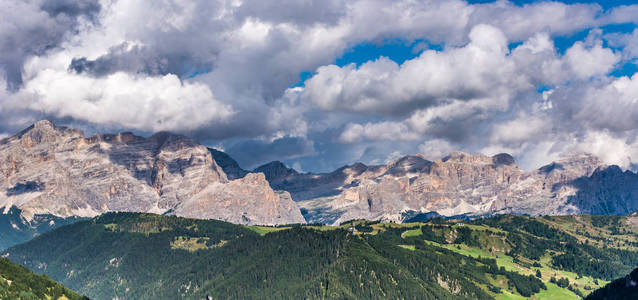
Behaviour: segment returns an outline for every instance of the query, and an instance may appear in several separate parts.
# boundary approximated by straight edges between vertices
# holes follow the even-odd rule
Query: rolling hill
[[[351,221],[338,226],[306,225],[272,227],[235,225],[226,222],[134,213],[108,213],[96,218],[61,227],[5,251],[2,255],[96,299],[200,299],[210,296],[215,299],[300,299],[382,299],[393,298],[416,299],[523,299],[528,296],[537,299],[575,299],[605,285],[608,281],[628,273],[638,264],[636,216],[616,217],[582,215],[561,217],[526,217],[507,215],[471,221],[455,221],[436,218],[423,222],[401,224],[364,221]]]

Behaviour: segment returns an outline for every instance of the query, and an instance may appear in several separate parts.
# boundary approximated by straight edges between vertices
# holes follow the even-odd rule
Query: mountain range
[[[362,219],[401,222],[409,217],[430,212],[446,216],[499,214],[508,213],[527,215],[551,215],[588,214],[621,215],[638,210],[638,175],[630,171],[625,171],[614,165],[605,165],[595,156],[584,153],[574,154],[531,171],[522,170],[511,155],[502,153],[492,156],[454,152],[439,160],[431,161],[418,154],[405,156],[386,165],[367,166],[361,163],[352,164],[328,173],[300,173],[277,161],[268,163],[251,171],[243,170],[230,156],[212,149],[214,157],[223,170],[237,178],[253,173],[263,173],[273,189],[287,191],[297,203],[308,223],[338,224],[351,219]]]
[[[43,120],[0,142],[0,218],[6,221],[2,232],[10,232],[0,246],[6,248],[57,226],[113,211],[154,213],[204,219],[216,219],[234,223],[270,225],[300,223],[338,224],[347,220],[362,219],[399,222],[421,215],[465,215],[476,216],[509,213],[527,215],[604,214],[626,214],[638,209],[638,174],[605,164],[590,154],[575,154],[535,170],[527,171],[520,168],[510,154],[485,155],[454,152],[440,160],[430,161],[419,155],[409,155],[384,165],[351,164],[328,173],[301,173],[276,160],[251,170],[245,170],[229,155],[221,151],[205,147],[185,136],[163,132],[145,138],[126,132],[114,134],[96,134],[86,137],[82,131],[55,125],[49,121]]]

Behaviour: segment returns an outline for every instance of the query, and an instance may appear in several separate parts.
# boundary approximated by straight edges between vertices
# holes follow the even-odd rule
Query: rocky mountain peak
[[[240,167],[238,163],[230,156],[226,153],[222,151],[212,148],[208,148],[217,164],[223,169],[229,179],[232,180],[242,178],[249,172]]]
[[[440,161],[447,163],[473,164],[494,164],[494,158],[481,154],[470,154],[463,152],[459,151],[454,151]]]
[[[557,161],[556,162],[563,165],[568,166],[579,166],[596,167],[602,165],[602,161],[596,156],[592,154],[582,152],[584,153],[576,153],[565,156]]]
[[[282,180],[290,176],[293,176],[299,174],[295,169],[289,168],[283,163],[280,161],[273,161],[263,165],[253,170],[253,172],[260,173],[264,173],[266,179],[270,182]]]
[[[508,166],[515,165],[515,161],[513,157],[509,154],[505,153],[501,153],[493,156],[492,155],[492,160],[495,165],[506,165]]]
[[[47,120],[40,120],[17,134],[13,136],[3,140],[0,144],[5,144],[11,141],[20,140],[23,146],[30,148],[44,143],[45,144],[55,142],[56,139],[66,134],[70,134],[76,136],[83,136],[82,132],[78,130],[70,130],[65,127],[57,127],[51,122]]]
[[[598,157],[588,153],[579,153],[575,154],[569,155],[538,169],[538,172],[548,177],[556,177],[558,176],[570,179],[574,179],[580,176],[589,176],[599,167],[604,165]]]
[[[50,130],[55,130],[55,126],[54,125],[51,121],[47,120],[39,120],[33,124],[33,128],[43,130],[41,129]]]
[[[265,176],[264,173],[250,173],[243,177],[243,182],[248,183],[254,185],[262,185],[260,184],[268,185],[268,181],[267,181]]]
[[[359,174],[367,170],[368,168],[368,166],[362,163],[358,162],[348,166],[347,166],[341,169],[346,169],[353,173]]]
[[[193,217],[212,218],[224,220],[236,220],[244,213],[251,215],[250,220],[244,223],[261,222],[265,224],[294,223],[304,222],[293,212],[299,209],[289,197],[278,197],[262,175],[255,175],[245,181],[230,183],[223,170],[219,167],[206,147],[185,136],[166,132],[159,132],[147,138],[138,136],[128,132],[113,134],[96,134],[86,139],[81,131],[57,126],[48,121],[39,121],[19,134],[0,142],[0,208],[18,207],[27,218],[40,214],[49,214],[61,217],[77,216],[90,217],[109,211],[126,211],[164,213],[172,211]],[[208,207],[195,213],[176,210],[187,202]],[[220,202],[222,198],[235,199],[242,212],[233,208],[217,209],[226,204]],[[271,201],[260,202],[264,197]]]
[[[415,155],[408,155],[401,158],[389,164],[387,168],[386,174],[394,175],[395,176],[404,175],[409,173],[422,172],[427,172],[432,162],[425,159],[419,154]]]
[[[599,180],[609,178],[620,178],[626,175],[630,175],[635,173],[629,171],[623,172],[623,170],[619,167],[615,165],[610,165],[612,166],[600,166],[595,169],[590,177],[595,180]]]

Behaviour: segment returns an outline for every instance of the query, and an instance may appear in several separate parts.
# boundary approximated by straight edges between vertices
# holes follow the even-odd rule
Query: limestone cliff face
[[[136,136],[130,133],[108,134],[99,134],[86,138],[81,131],[57,126],[48,121],[40,121],[14,136],[0,141],[0,207],[6,211],[13,206],[20,208],[27,219],[37,214],[49,214],[62,217],[76,216],[89,217],[108,211],[129,211],[163,213],[170,212],[180,215],[198,218],[211,218],[230,221],[239,221],[244,213],[251,217],[240,223],[265,224],[298,223],[304,220],[295,204],[290,198],[274,192],[265,181],[229,180],[223,170],[216,163],[208,149],[183,136],[162,132],[147,138]],[[201,203],[201,208],[195,212],[186,211],[186,203]],[[238,209],[231,207],[220,210],[227,201],[233,202]]]
[[[198,218],[215,218],[220,214],[224,216],[226,221],[239,224],[264,224],[268,225],[298,223],[306,223],[298,207],[292,200],[289,193],[284,191],[275,191],[271,189],[262,173],[251,173],[240,179],[232,181],[226,184],[212,184],[186,201],[176,206],[175,213],[180,216]]]
[[[623,172],[617,166],[604,166],[598,158],[588,154],[575,154],[532,171],[523,171],[507,153],[488,156],[455,152],[440,160],[430,162],[419,155],[406,156],[386,165],[369,166],[359,163],[341,168],[333,172],[318,174],[293,172],[278,163],[266,164],[256,170],[265,170],[271,186],[289,192],[302,209],[308,222],[339,223],[347,220],[363,218],[373,220],[402,221],[405,212],[436,212],[443,215],[503,213],[538,215],[553,215],[583,213],[606,214],[623,214],[638,210],[638,175],[628,171]]]

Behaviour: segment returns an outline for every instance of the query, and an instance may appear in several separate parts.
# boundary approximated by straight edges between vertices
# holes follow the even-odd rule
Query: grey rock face
[[[295,170],[286,166],[282,162],[278,161],[274,161],[256,168],[253,172],[259,173],[263,173],[266,179],[270,182],[276,182],[283,181],[289,178],[299,175]]]
[[[629,171],[623,171],[616,166],[606,166],[597,158],[588,154],[574,154],[533,171],[524,171],[519,168],[511,155],[502,153],[493,156],[473,155],[461,152],[454,152],[440,160],[429,161],[418,155],[406,156],[386,165],[370,166],[358,163],[338,169],[333,172],[319,174],[299,173],[278,162],[269,163],[256,169],[265,173],[266,178],[274,189],[288,191],[301,208],[308,222],[333,224],[352,219],[364,218],[372,220],[401,221],[407,216],[419,213],[433,212],[444,215],[509,213],[536,215],[555,215],[585,213],[600,214],[626,214],[638,210],[638,175]]]
[[[13,206],[18,207],[27,219],[35,215],[49,214],[61,217],[77,216],[90,217],[109,211],[128,211],[162,213],[170,212],[180,215],[198,218],[211,218],[236,222],[243,214],[247,214],[249,220],[237,223],[263,224],[300,223],[304,220],[294,202],[288,196],[272,191],[265,181],[251,180],[230,181],[212,157],[208,149],[183,136],[162,132],[147,138],[136,136],[130,133],[108,134],[99,134],[86,138],[81,131],[55,126],[50,121],[40,121],[14,136],[0,141],[0,207],[6,211]],[[200,204],[198,211],[189,212],[184,208],[195,203]],[[229,201],[236,203],[237,211],[225,204]]]
[[[215,161],[222,169],[226,174],[228,179],[231,180],[242,178],[249,172],[243,169],[242,169],[236,161],[227,154],[225,152],[210,148],[208,148],[212,155]]]
[[[360,218],[401,222],[405,212],[435,212],[447,216],[463,214],[509,213],[536,215],[554,215],[583,213],[606,214],[626,214],[638,209],[638,176],[630,171],[622,172],[617,166],[605,167],[596,157],[586,154],[573,155],[533,171],[522,171],[509,154],[498,154],[492,157],[455,152],[441,160],[429,161],[417,155],[404,157],[387,165],[369,167],[361,164],[345,167],[331,173],[321,174],[300,174],[275,182],[278,188],[289,191],[302,209],[308,222],[336,223]]]
[[[263,173],[250,173],[243,178],[224,184],[216,183],[209,185],[203,190],[184,202],[179,204],[175,209],[175,214],[180,216],[206,219],[211,218],[218,219],[218,215],[223,215],[226,221],[239,224],[265,224],[269,225],[297,223],[306,223],[298,207],[292,200],[289,193],[284,191],[275,191],[271,189]]]

